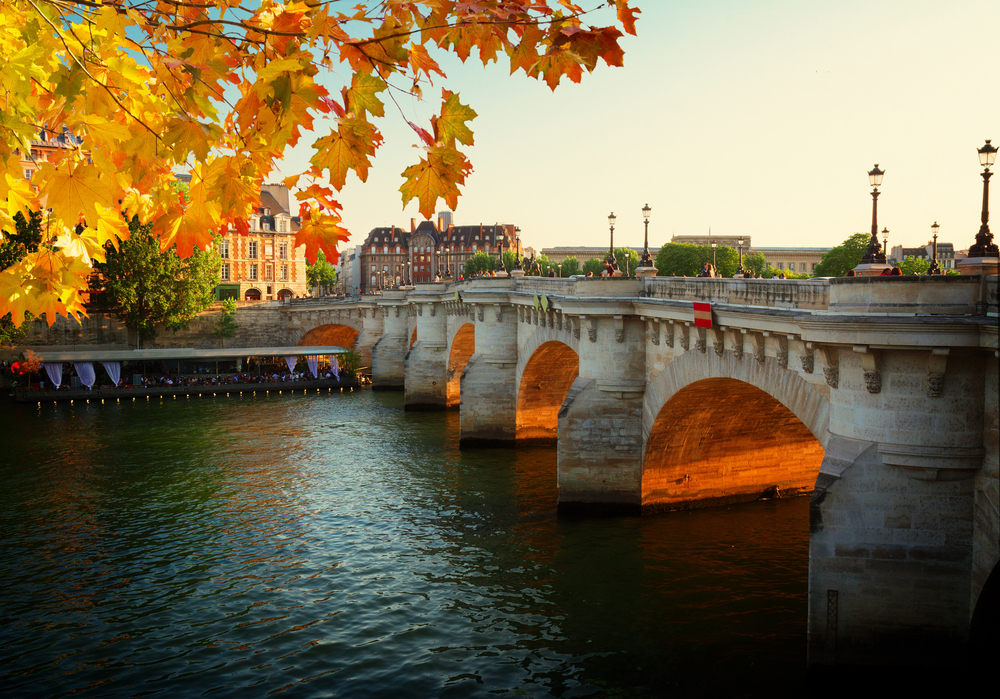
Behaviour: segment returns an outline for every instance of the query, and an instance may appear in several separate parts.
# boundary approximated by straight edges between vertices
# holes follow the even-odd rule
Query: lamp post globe
[[[886,255],[880,244],[878,239],[877,216],[877,199],[879,195],[878,187],[881,185],[885,171],[881,170],[876,162],[873,169],[868,172],[869,180],[872,187],[873,208],[872,213],[871,236],[870,240],[861,261],[862,264],[875,264],[879,263],[884,264],[886,261]]]
[[[645,230],[644,235],[644,247],[642,256],[639,267],[652,267],[653,265],[648,246],[648,227],[651,209],[647,203],[642,210],[644,221],[644,226]]]
[[[738,239],[739,259],[737,273],[739,275],[745,275],[745,270],[743,266],[743,251],[744,239],[741,235]],[[714,249],[713,254],[714,256]]]
[[[988,223],[989,215],[989,180],[993,174],[990,170],[995,161],[998,148],[991,145],[991,140],[987,139],[984,146],[977,150],[981,166],[985,169],[982,175],[984,183],[983,190],[983,198],[980,229],[976,236],[974,245],[969,247],[968,258],[996,258],[1000,256],[997,244],[993,242],[993,236],[989,229]]]

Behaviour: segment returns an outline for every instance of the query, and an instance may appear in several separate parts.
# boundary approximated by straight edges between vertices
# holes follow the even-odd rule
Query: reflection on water
[[[287,696],[462,697],[506,693],[516,696],[753,696],[797,689],[804,676],[808,502],[798,499],[634,518],[556,518],[555,449],[458,451],[458,414],[403,413],[400,395],[360,392],[352,394],[238,397],[178,401],[0,407],[5,449],[2,465],[0,587],[0,684],[8,696],[264,695],[282,690]]]

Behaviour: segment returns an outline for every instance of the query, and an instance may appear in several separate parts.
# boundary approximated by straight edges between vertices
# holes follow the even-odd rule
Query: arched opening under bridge
[[[518,392],[516,426],[516,438],[518,442],[541,443],[555,443],[558,436],[558,413],[572,384],[579,374],[579,357],[573,349],[560,341],[548,341],[539,346],[529,359],[522,373]]]
[[[644,511],[680,509],[808,493],[813,490],[824,454],[822,445],[799,418],[768,393],[747,383],[732,378],[709,378],[692,383],[678,391],[664,404],[656,418],[647,440],[642,479],[642,506]]]
[[[316,327],[306,333],[298,342],[297,346],[323,346],[334,345],[353,350],[359,331],[349,326],[337,324],[329,324]]]
[[[448,365],[447,393],[446,406],[450,408],[458,407],[460,403],[460,384],[461,376],[470,358],[475,351],[475,332],[473,323],[467,323],[459,328],[453,340]]]

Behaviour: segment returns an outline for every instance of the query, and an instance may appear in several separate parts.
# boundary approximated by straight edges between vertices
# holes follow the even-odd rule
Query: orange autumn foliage
[[[136,215],[151,224],[163,250],[175,245],[182,256],[210,245],[213,233],[232,227],[244,233],[262,186],[286,151],[319,124],[309,168],[283,180],[299,190],[301,225],[296,241],[313,257],[322,249],[330,261],[337,259],[336,241],[346,236],[335,192],[345,187],[351,172],[364,182],[383,137],[371,119],[385,115],[385,101],[395,90],[420,96],[426,87],[447,77],[435,56],[452,53],[464,61],[476,54],[484,64],[507,55],[512,73],[519,69],[555,88],[564,76],[576,82],[599,61],[622,66],[621,32],[634,34],[637,10],[625,0],[609,2],[608,27],[587,24],[594,11],[565,0],[387,0],[349,5],[318,0],[281,4],[268,0],[0,0],[0,207],[0,236],[14,229],[14,215],[48,208],[43,248],[0,273],[0,317],[9,312],[18,325],[26,313],[73,316],[84,312],[81,297],[94,260],[103,260],[104,245],[128,238],[126,218]],[[422,152],[402,174],[402,202],[417,199],[421,213],[430,218],[440,198],[452,209],[473,166],[460,148],[474,143],[470,123],[477,113],[453,92],[443,88],[440,110],[426,125],[411,124]],[[67,131],[80,139],[50,162],[40,163],[29,185],[19,164],[42,129],[57,134]],[[178,196],[174,188],[175,172],[190,172],[189,197]],[[339,76],[344,88],[333,94],[317,81],[322,70],[325,83]]]

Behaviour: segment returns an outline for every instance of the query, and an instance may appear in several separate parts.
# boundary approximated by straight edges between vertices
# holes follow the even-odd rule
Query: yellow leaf
[[[97,167],[81,162],[75,162],[67,158],[56,167],[49,163],[43,163],[39,169],[39,176],[43,183],[41,191],[47,206],[51,208],[56,217],[69,227],[75,226],[81,216],[94,216],[96,205],[110,206],[108,180],[101,181]]]

